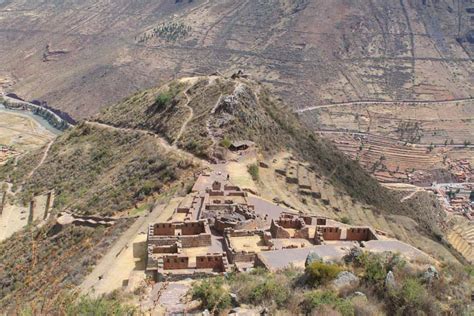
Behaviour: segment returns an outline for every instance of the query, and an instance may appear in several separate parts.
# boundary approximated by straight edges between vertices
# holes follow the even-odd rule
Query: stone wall
[[[0,202],[0,215],[2,215],[5,203],[6,203],[6,198],[7,192],[3,192],[1,195]]]
[[[153,235],[158,236],[174,236],[175,228],[173,224],[171,223],[157,223],[153,225]]]
[[[188,269],[189,267],[189,258],[186,256],[172,255],[168,255],[163,257],[163,269],[165,270],[184,269]]]
[[[175,243],[171,245],[154,246],[152,249],[152,253],[156,254],[165,253],[169,253],[176,254],[179,252],[178,245],[179,244]]]
[[[224,190],[227,191],[241,191],[240,187],[236,186],[228,185],[224,185]]]
[[[197,235],[203,233],[210,233],[210,231],[207,223],[204,219],[199,221],[182,222],[166,223],[157,223],[153,225],[153,229],[151,231],[153,236],[164,236],[187,235]]]
[[[211,235],[212,234],[208,233],[206,234],[192,235],[184,236],[180,236],[179,239],[181,242],[183,248],[202,247],[212,246],[211,245],[212,241],[211,240]]]
[[[374,240],[378,239],[374,232],[370,228],[366,227],[356,227],[354,228],[348,228],[347,231],[347,240],[354,241],[365,241]]]
[[[178,241],[178,237],[172,236],[162,236],[164,237],[151,236],[148,240],[148,245],[153,246],[169,246],[177,243]]]
[[[244,197],[248,196],[247,195],[246,192],[240,191],[233,191],[231,192],[230,192],[226,195],[229,196]]]
[[[324,240],[340,240],[341,238],[341,228],[337,227],[318,227],[317,230],[321,233]]]
[[[180,226],[181,231],[182,235],[197,235],[202,233],[206,233],[206,224],[208,224],[204,221],[201,221],[197,222],[186,222],[181,225]]]
[[[273,238],[291,238],[291,237],[289,232],[279,225],[273,220],[272,219],[270,230],[271,234]]]
[[[327,221],[325,218],[317,218],[316,221],[316,225],[318,225],[325,226]]]
[[[196,268],[199,269],[211,269],[218,272],[222,272],[226,271],[227,259],[226,261],[225,254],[206,254],[208,255],[196,256]]]

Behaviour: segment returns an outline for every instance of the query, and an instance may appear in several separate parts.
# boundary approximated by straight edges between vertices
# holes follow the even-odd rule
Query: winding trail
[[[47,157],[51,147],[53,145],[54,141],[54,139],[47,144],[46,149],[40,161],[36,167],[29,173],[27,179],[30,179],[33,175],[44,163]]]
[[[182,156],[206,166],[210,163],[206,161],[195,156],[190,153],[178,148],[175,146],[170,144],[163,138],[157,134],[151,131],[139,129],[118,127],[102,123],[89,121],[85,121],[85,125],[86,124],[97,127],[111,130],[115,130],[132,133],[134,132],[154,137],[161,146],[168,152],[174,152]]]
[[[301,113],[313,110],[324,108],[328,108],[340,106],[348,106],[359,105],[363,106],[378,105],[391,105],[404,104],[408,105],[413,104],[450,104],[462,102],[474,101],[474,98],[463,98],[459,99],[444,100],[434,101],[414,101],[416,100],[408,101],[359,101],[347,102],[335,103],[323,105],[317,105],[304,108],[293,111],[296,113]]]
[[[188,117],[183,123],[177,136],[172,145],[172,146],[176,148],[177,147],[176,145],[179,140],[184,132],[189,122],[193,119],[194,115],[194,111],[192,107],[189,106],[191,99],[188,94],[188,90],[187,89],[184,93],[185,97],[186,95],[187,101],[185,105],[184,105],[190,112],[189,116]]]

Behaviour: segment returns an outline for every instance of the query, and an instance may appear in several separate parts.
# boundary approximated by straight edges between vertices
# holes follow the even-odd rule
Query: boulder
[[[344,257],[344,261],[347,263],[351,263],[357,260],[357,258],[361,256],[363,254],[363,250],[361,248],[357,247],[352,247],[347,255]]]
[[[305,261],[305,267],[306,267],[312,263],[317,261],[322,262],[323,260],[316,252],[312,251],[307,255],[307,257]]]
[[[386,289],[396,288],[396,284],[393,272],[391,271],[389,271],[386,276],[385,278],[384,285]]]
[[[439,278],[439,274],[437,270],[434,266],[429,266],[427,270],[423,273],[423,279],[428,282],[431,283],[434,279],[438,279]]]
[[[337,290],[349,287],[355,287],[359,285],[359,278],[351,272],[347,271],[343,271],[338,274],[337,278],[332,281],[332,284]]]
[[[367,298],[367,296],[363,293],[359,291],[357,291],[353,293],[353,297],[358,297]]]
[[[240,306],[240,302],[239,302],[237,294],[233,293],[230,293],[231,300],[232,306],[236,307]]]

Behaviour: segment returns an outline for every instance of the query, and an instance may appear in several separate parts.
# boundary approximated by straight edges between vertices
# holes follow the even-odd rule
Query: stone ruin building
[[[295,213],[254,196],[250,198],[246,192],[226,181],[224,176],[218,181],[208,176],[202,176],[192,193],[179,205],[170,221],[152,224],[149,228],[147,244],[148,254],[146,271],[154,280],[221,274],[231,271],[244,271],[259,266],[269,269],[275,269],[287,264],[302,264],[309,252],[320,252],[321,256],[333,259],[341,259],[353,246],[377,249],[390,246],[403,251],[408,245],[392,240],[387,244],[385,234],[370,227],[351,226],[326,218]],[[259,201],[255,205],[252,201]]]

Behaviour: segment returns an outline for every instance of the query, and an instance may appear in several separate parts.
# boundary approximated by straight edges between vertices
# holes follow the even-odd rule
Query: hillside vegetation
[[[160,145],[154,137],[136,132],[128,132],[100,127],[89,124],[82,124],[60,136],[53,144],[44,162],[30,177],[29,173],[38,162],[43,151],[35,152],[20,159],[16,165],[13,160],[0,169],[0,179],[12,181],[15,189],[22,188],[17,199],[26,204],[33,195],[54,189],[56,196],[54,208],[58,210],[69,210],[84,214],[112,215],[118,212],[129,209],[149,195],[167,190],[177,181],[197,167],[193,162],[172,153],[167,153],[165,148]]]
[[[0,168],[0,181],[12,182],[15,195],[8,198],[27,204],[33,195],[52,190],[56,191],[53,215],[62,209],[84,214],[126,217],[128,211],[159,195],[173,195],[186,192],[205,162],[197,157],[213,162],[233,141],[250,140],[257,145],[259,154],[269,157],[282,151],[291,153],[296,160],[308,162],[317,175],[325,178],[338,194],[349,196],[355,201],[385,215],[408,215],[417,221],[428,236],[441,238],[437,230],[437,222],[441,215],[437,206],[429,197],[400,202],[400,198],[381,186],[355,162],[348,158],[329,142],[318,137],[302,125],[289,106],[272,96],[266,87],[254,81],[240,77],[206,76],[176,80],[164,86],[140,92],[105,110],[90,121],[82,122],[56,139],[52,145],[10,161]],[[53,218],[39,228],[30,226],[0,244],[0,308],[16,309],[20,302],[43,304],[43,298],[60,296],[62,290],[78,284],[113,242],[133,220],[123,219],[113,227],[96,229],[79,227],[68,227],[56,230]],[[273,275],[266,275],[267,282],[262,282],[262,276],[256,278],[259,283],[248,289],[250,304],[261,304],[274,298],[277,307],[292,310],[305,306],[302,312],[315,312],[321,299],[328,301],[331,309],[356,310],[346,299],[316,290],[305,296],[291,300],[289,290],[279,292],[280,278]],[[401,280],[400,286],[389,296],[373,295],[376,300],[395,306],[400,303],[411,305],[401,312],[422,309],[430,313],[429,287],[423,284],[417,273],[407,273]],[[437,298],[437,304],[448,304],[447,310],[458,310],[458,302],[464,303],[465,297],[455,292],[456,302],[445,303],[444,298]],[[205,284],[193,294],[205,304],[207,292],[214,285]],[[403,290],[405,285],[416,290],[418,296],[406,303]],[[383,285],[380,272],[376,279],[365,284],[371,289],[378,289]],[[369,266],[349,268],[365,278]],[[257,180],[259,166],[255,165],[247,171]],[[387,272],[386,263],[376,261],[375,266]],[[451,293],[451,276],[444,280],[450,284],[446,295]],[[346,266],[327,271],[331,276]],[[297,288],[291,279],[285,279],[292,289]],[[290,302],[298,302],[292,309]],[[224,286],[220,280],[216,287]]]
[[[179,147],[201,157],[212,160],[219,146],[226,142],[250,140],[256,143],[263,154],[270,155],[282,150],[291,151],[300,160],[309,162],[317,173],[330,179],[335,187],[348,194],[354,199],[374,207],[378,210],[390,213],[410,216],[414,215],[410,203],[401,204],[399,199],[386,189],[382,187],[355,162],[348,158],[328,141],[316,136],[301,124],[296,115],[293,114],[290,107],[272,96],[268,89],[254,81],[242,78],[231,79],[219,76],[181,79],[161,88],[140,92],[118,104],[108,108],[95,118],[99,121],[116,126],[140,128],[158,133],[171,140],[176,142]],[[187,113],[188,121],[179,140],[175,138],[181,126],[175,117],[172,125],[169,122],[170,115],[179,115],[187,105],[193,109],[192,114]],[[175,91],[165,105],[157,109],[157,97],[169,91]],[[425,227],[430,228],[436,224],[430,220]],[[187,119],[180,118],[183,125]]]
[[[4,242],[0,243],[0,308],[1,312],[18,311],[29,305],[42,314],[52,313],[55,309],[53,305],[54,301],[71,289],[80,284],[83,279],[110,246],[133,221],[129,220],[121,220],[112,227],[108,228],[101,227],[95,228],[68,226],[58,231],[52,220],[41,228],[29,227],[21,232],[15,234]]]

